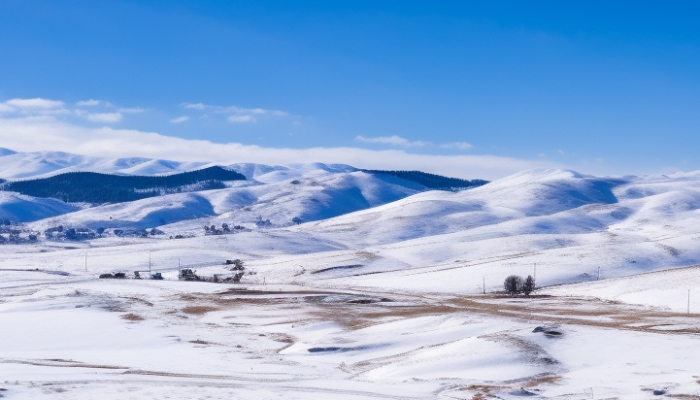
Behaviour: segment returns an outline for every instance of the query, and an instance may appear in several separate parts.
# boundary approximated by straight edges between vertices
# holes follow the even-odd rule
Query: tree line
[[[383,170],[373,170],[361,169],[360,171],[370,174],[379,176],[383,175],[387,175],[410,181],[424,186],[429,189],[448,190],[471,188],[481,186],[489,182],[487,181],[478,179],[468,180],[457,178],[446,177],[439,175],[427,173],[419,171]]]
[[[164,176],[128,176],[104,174],[91,172],[73,172],[57,175],[52,177],[21,181],[5,182],[2,186],[3,190],[12,191],[35,197],[60,199],[66,202],[85,202],[95,204],[127,202],[161,195],[167,193],[172,193],[202,190],[218,189],[226,187],[223,181],[246,180],[245,176],[237,172],[228,170],[218,166],[214,166],[205,169]]]

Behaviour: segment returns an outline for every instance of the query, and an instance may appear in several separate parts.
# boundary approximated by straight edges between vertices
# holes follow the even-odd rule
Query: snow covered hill
[[[35,224],[41,229],[57,223],[69,226],[142,229],[195,219],[195,224],[223,222],[254,225],[260,219],[271,222],[266,226],[287,226],[293,223],[321,220],[385,204],[427,190],[423,185],[388,174],[365,173],[349,165],[315,163],[280,166],[243,163],[224,166],[245,176],[248,181],[228,182],[228,188],[219,190],[206,190],[188,194],[174,194],[124,203],[89,208],[86,204],[57,208],[45,215],[32,212],[9,212],[9,207],[16,210],[18,206],[9,200],[0,202],[0,209],[17,222],[31,222],[41,218],[54,217],[81,209],[85,210]],[[22,153],[4,150],[0,158],[0,175],[9,180],[20,180],[53,176],[70,171],[85,171],[124,175],[155,175],[180,173],[184,170],[211,168],[211,163],[186,163],[164,160],[137,158],[126,158],[109,160],[58,152]]]
[[[201,224],[244,224],[254,227],[257,219],[270,220],[270,227],[292,225],[294,217],[303,222],[329,218],[398,200],[424,190],[416,185],[396,179],[393,183],[359,171],[338,173],[334,169],[324,166],[327,170],[317,167],[300,166],[296,169],[276,170],[256,177],[268,183],[254,184],[247,182],[235,182],[237,186],[224,189],[166,195],[136,201],[89,208],[32,224],[39,229],[45,229],[54,224],[73,226],[116,228],[151,228],[183,221],[198,232]]]
[[[388,243],[453,232],[474,230],[481,227],[498,226],[497,231],[504,235],[520,233],[556,233],[585,232],[603,228],[606,222],[624,214],[628,208],[619,208],[613,189],[629,181],[624,180],[586,176],[567,170],[534,170],[519,173],[474,189],[458,192],[432,191],[418,194],[384,206],[317,223],[308,229],[337,237],[362,238],[368,244]],[[614,216],[601,215],[593,210],[601,207],[610,209]]]
[[[324,276],[357,276],[357,285],[385,285],[385,273],[400,287],[430,288],[434,283],[415,274],[413,269],[432,268],[430,275],[444,281],[445,290],[460,288],[466,271],[473,281],[488,277],[492,285],[510,272],[528,275],[536,262],[540,265],[540,282],[551,284],[595,279],[600,266],[605,278],[700,263],[700,173],[661,176],[600,178],[562,169],[525,171],[477,188],[456,192],[427,190],[423,186],[393,176],[364,173],[350,166],[315,163],[284,166],[240,164],[229,165],[249,179],[233,183],[224,189],[172,194],[125,203],[86,207],[4,193],[0,205],[6,218],[32,222],[30,228],[40,230],[55,226],[119,229],[159,228],[169,236],[203,235],[202,225],[241,225],[273,236],[281,263],[298,263],[297,254],[309,254],[319,269],[341,265],[362,265],[357,269],[340,270]],[[316,246],[297,246],[301,237],[305,243],[323,243],[326,248],[345,249],[320,263],[327,255],[312,256]],[[271,248],[270,242],[237,234],[236,241],[248,243],[251,252]],[[125,170],[128,165],[173,165],[151,161],[110,164]]]
[[[68,204],[55,199],[41,199],[9,192],[0,192],[0,219],[12,221],[30,221],[53,217],[59,215],[70,213],[81,209],[77,206]]]
[[[27,153],[17,152],[7,149],[0,149],[0,178],[8,180],[23,180],[48,177],[68,172],[95,172],[111,174],[142,175],[158,175],[189,171],[204,168],[213,164],[205,162],[181,162],[157,159],[139,158],[126,158],[110,159],[80,155],[62,152],[33,152]]]

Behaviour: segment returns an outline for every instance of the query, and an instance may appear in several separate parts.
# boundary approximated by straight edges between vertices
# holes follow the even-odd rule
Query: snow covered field
[[[54,225],[95,226],[113,221],[116,227],[158,227],[165,235],[131,238],[114,236],[78,242],[40,240],[35,244],[0,245],[0,387],[5,398],[108,399],[152,398],[443,399],[531,398],[590,399],[700,398],[700,191],[700,174],[650,177],[597,178],[563,170],[527,171],[478,188],[457,192],[429,191],[420,193],[402,182],[380,181],[361,172],[328,170],[327,166],[312,164],[292,168],[247,165],[241,172],[256,179],[257,184],[195,193],[185,193],[79,210],[64,210],[28,225],[38,231]],[[177,281],[178,266],[189,266],[205,277],[226,272],[225,259],[243,259],[247,270],[240,285]],[[509,274],[535,275],[539,289],[529,298],[496,294]],[[69,205],[3,193],[3,204],[19,204],[15,209],[40,210]],[[98,279],[101,273],[144,271],[161,272],[166,280]],[[203,236],[202,225],[244,223],[252,229],[229,235]],[[306,223],[257,228],[249,223],[259,214],[279,222],[306,213]],[[14,173],[51,174],[39,161]],[[99,161],[82,159],[74,165],[103,165]],[[203,213],[168,219],[197,209]]]

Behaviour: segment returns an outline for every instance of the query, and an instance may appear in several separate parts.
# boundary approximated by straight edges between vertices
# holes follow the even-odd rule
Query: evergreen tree
[[[522,289],[525,294],[529,296],[529,295],[535,288],[535,284],[534,280],[532,276],[528,275],[523,285]]]

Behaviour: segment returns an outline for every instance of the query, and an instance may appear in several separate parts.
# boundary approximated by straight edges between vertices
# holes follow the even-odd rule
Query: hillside
[[[128,176],[112,175],[89,172],[72,172],[39,179],[8,182],[2,185],[3,190],[15,192],[35,197],[60,199],[66,202],[81,202],[94,204],[117,203],[133,201],[168,193],[216,189],[220,189],[224,187],[223,181],[245,180],[245,176],[233,171],[227,170],[217,166],[213,166],[205,169],[164,176]]]
[[[138,158],[102,159],[58,152],[32,153],[18,153],[7,150],[0,157],[0,172],[10,179],[2,185],[2,189],[40,198],[53,198],[79,205],[76,210],[92,205],[90,209],[60,219],[67,225],[82,224],[87,226],[143,228],[170,224],[194,219],[193,226],[200,226],[203,222],[198,218],[206,218],[212,223],[241,223],[255,226],[260,217],[270,227],[325,219],[386,204],[431,189],[463,189],[484,181],[467,181],[414,171],[376,171],[364,172],[350,165],[317,163],[295,164],[284,166],[247,163],[235,163],[222,167],[204,163],[183,163],[166,160]],[[152,210],[158,217],[150,218],[135,210]],[[14,222],[29,222],[37,220],[26,213],[27,218],[18,219]],[[178,193],[196,193],[196,202],[189,196],[179,196]],[[182,172],[183,168],[198,168],[193,171]],[[113,206],[99,207],[107,202]]]
[[[208,167],[213,165],[205,162],[181,162],[166,160],[135,157],[111,159],[87,156],[62,152],[33,152],[25,153],[4,149],[0,153],[0,178],[8,180],[23,180],[43,178],[70,172],[93,172],[106,174],[127,175],[159,175],[185,172]]]
[[[0,191],[0,219],[16,222],[30,221],[53,217],[77,211],[79,207],[54,199],[41,199],[14,193]]]
[[[338,173],[321,168],[311,167],[303,169],[298,166],[296,170],[275,170],[267,174],[258,175],[258,179],[268,182],[191,193],[169,194],[135,201],[89,208],[51,220],[51,224],[59,223],[74,226],[117,228],[148,228],[181,222],[185,230],[193,230],[200,234],[201,224],[243,224],[254,228],[259,218],[270,221],[268,228],[293,225],[293,218],[299,218],[300,222],[315,221],[377,206],[401,199],[419,192],[423,189],[409,182],[389,182],[361,172]],[[33,225],[47,228],[48,221],[39,221]]]
[[[17,382],[5,385],[7,397],[36,398],[52,387],[67,391],[72,398],[123,398],[125,380],[147,397],[156,391],[174,396],[225,398],[245,393],[258,398],[262,386],[271,397],[316,398],[434,398],[436,393],[445,398],[639,398],[668,393],[668,397],[691,398],[699,393],[695,375],[698,322],[697,266],[700,255],[700,174],[648,177],[601,178],[564,170],[529,170],[464,192],[426,191],[421,185],[395,176],[376,176],[343,165],[305,164],[277,168],[245,167],[252,179],[224,189],[173,194],[85,209],[27,224],[34,231],[53,226],[142,228],[158,226],[166,235],[120,236],[112,233],[80,242],[42,239],[3,245],[0,314],[6,323],[0,338],[8,346],[0,371]],[[246,268],[240,284],[177,281],[178,268],[192,268],[202,277],[230,274],[225,261],[241,258]],[[530,297],[500,295],[505,276],[534,274],[539,289]],[[204,235],[203,224],[244,223],[235,234]],[[129,278],[153,270],[165,279],[99,279],[100,274],[122,272]],[[305,215],[309,222],[291,225],[290,216]],[[255,226],[257,217],[271,220],[272,226]],[[46,378],[48,371],[65,375],[59,380]],[[686,314],[689,289],[691,314]]]
[[[453,178],[417,171],[400,171],[378,170],[366,170],[364,169],[360,171],[379,176],[390,176],[417,183],[429,189],[444,190],[454,190],[477,187],[489,182],[477,179],[473,180],[468,180]]]

